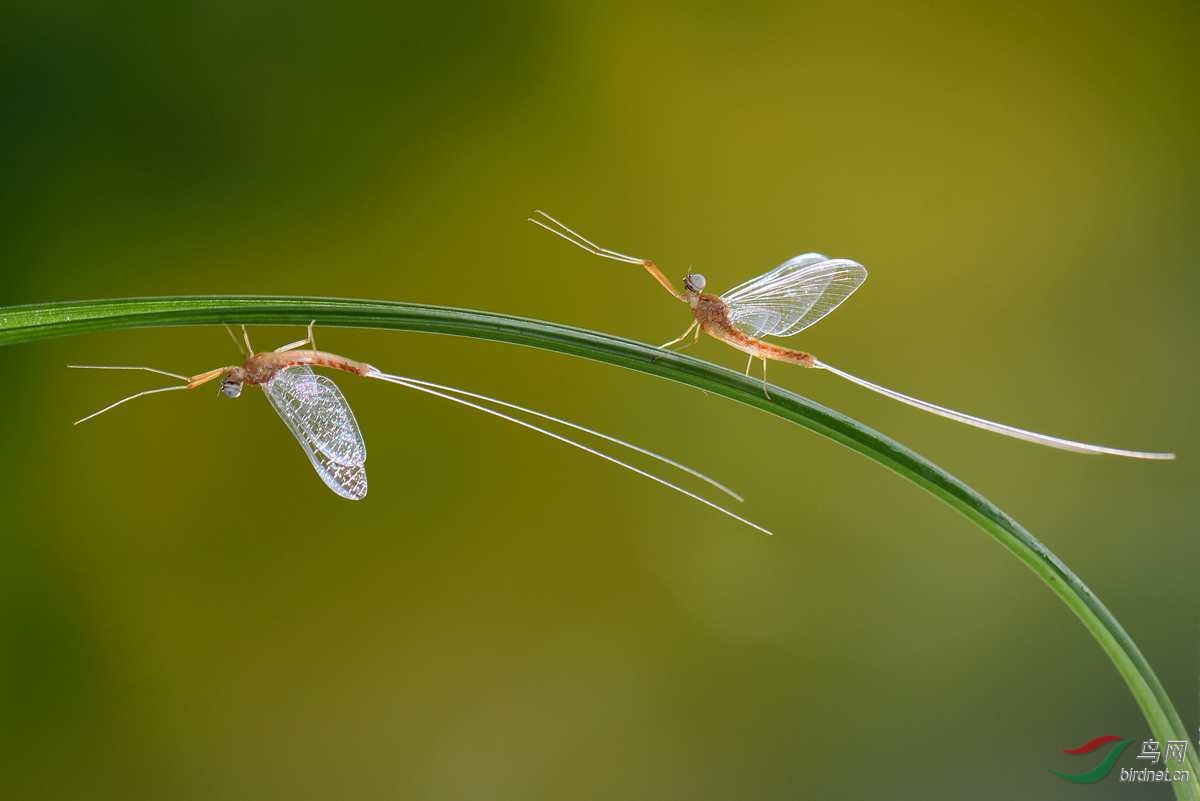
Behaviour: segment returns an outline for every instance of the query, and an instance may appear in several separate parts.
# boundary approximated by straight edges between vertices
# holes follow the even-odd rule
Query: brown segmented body
[[[326,367],[362,376],[371,375],[379,372],[374,366],[331,353],[317,350],[285,350],[249,354],[242,365],[217,368],[188,378],[187,388],[192,389],[218,378],[239,384],[263,385],[270,381],[279,371],[291,366],[306,365]]]
[[[687,293],[686,299],[691,307],[694,318],[704,332],[754,357],[802,365],[806,367],[814,367],[815,358],[810,354],[805,352],[768,343],[748,335],[735,327],[729,319],[728,309],[724,301],[718,296],[700,293]]]
[[[278,371],[292,366],[303,365],[320,366],[360,375],[364,375],[378,371],[373,366],[332,353],[316,350],[294,350],[279,352],[266,352],[253,354],[246,359],[242,366],[245,382],[253,384],[263,384],[270,380]]]

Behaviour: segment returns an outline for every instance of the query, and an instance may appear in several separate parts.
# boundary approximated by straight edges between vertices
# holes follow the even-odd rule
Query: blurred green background
[[[673,278],[694,266],[718,292],[807,249],[862,260],[872,278],[844,308],[793,342],[838,366],[933,401],[1041,431],[1119,446],[1178,450],[1176,464],[1081,457],[999,438],[910,410],[825,375],[777,367],[772,378],[906,442],[988,495],[1054,548],[1116,612],[1155,666],[1190,728],[1197,726],[1197,379],[1197,115],[1199,10],[1195,3],[1059,4],[666,4],[375,5],[215,2],[7,5],[0,28],[1,303],[178,293],[326,294],[449,304],[545,318],[657,343],[681,332],[689,317],[639,270],[592,258],[522,221],[542,206],[608,246],[656,259]],[[1073,786],[1044,771],[1088,769],[1060,752],[1104,732],[1144,740],[1150,731],[1098,645],[1036,579],[964,519],[882,468],[801,429],[685,387],[556,354],[428,335],[323,329],[319,345],[389,369],[535,406],[656,448],[744,489],[746,514],[779,532],[770,540],[621,470],[511,426],[396,387],[339,378],[370,443],[371,496],[355,505],[328,493],[266,403],[252,393],[234,404],[209,391],[144,399],[77,429],[71,420],[155,381],[149,376],[67,372],[65,362],[147,364],[190,374],[237,359],[223,330],[209,327],[97,335],[0,349],[3,535],[0,539],[0,794],[7,798],[149,799],[974,798],[1169,798],[1166,787]],[[740,368],[739,354],[706,340],[692,354]],[[260,348],[299,338],[300,329],[256,329]]]

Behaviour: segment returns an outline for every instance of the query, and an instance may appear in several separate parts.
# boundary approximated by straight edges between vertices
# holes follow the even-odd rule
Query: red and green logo
[[[1115,735],[1108,734],[1099,736],[1076,748],[1068,749],[1062,749],[1066,754],[1077,755],[1089,754],[1113,742],[1119,743],[1112,748],[1102,762],[1094,768],[1083,773],[1073,774],[1061,772],[1048,767],[1046,769],[1052,773],[1068,781],[1079,784],[1095,783],[1106,777],[1111,771],[1120,755],[1134,741],[1124,739]]]

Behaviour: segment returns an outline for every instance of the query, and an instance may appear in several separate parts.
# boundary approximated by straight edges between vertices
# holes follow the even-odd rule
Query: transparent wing
[[[321,478],[334,492],[348,499],[362,499],[367,493],[367,479],[365,469],[366,449],[361,432],[346,399],[331,379],[315,373],[306,366],[293,366],[280,371],[263,387],[267,398],[301,445]]]
[[[765,335],[790,336],[816,323],[848,298],[866,279],[867,271],[861,264],[847,259],[829,259],[819,253],[808,253],[797,256],[770,271],[730,290],[722,296],[728,307],[731,323],[753,338]]]

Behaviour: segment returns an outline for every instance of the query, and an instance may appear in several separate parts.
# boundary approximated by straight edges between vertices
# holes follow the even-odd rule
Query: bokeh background
[[[894,435],[978,488],[1038,534],[1087,580],[1135,636],[1193,728],[1197,716],[1197,308],[1200,290],[1196,141],[1200,16],[1195,3],[957,4],[335,4],[215,2],[6,5],[0,30],[0,303],[176,293],[325,294],[439,303],[540,317],[658,343],[679,333],[688,316],[639,270],[592,258],[522,221],[543,206],[609,246],[657,259],[673,277],[694,266],[719,291],[809,249],[862,260],[872,272],[864,290],[796,343],[841,367],[931,400],[1034,429],[1113,445],[1180,451],[1178,463],[1138,463],[1053,452],[928,417],[823,375],[777,367],[773,379]],[[328,493],[262,398],[229,402],[208,391],[144,399],[77,429],[70,421],[128,392],[158,384],[149,376],[67,372],[65,362],[150,364],[191,374],[237,358],[223,330],[207,327],[87,336],[2,349],[0,504],[0,794],[7,798],[150,799],[971,798],[1169,798],[1166,787],[1070,786],[1042,768],[1083,769],[1059,751],[1106,732],[1143,740],[1151,734],[1112,667],[1069,612],[997,545],[932,498],[857,455],[781,421],[677,385],[556,354],[429,335],[323,329],[319,344],[383,367],[540,407],[666,452],[744,489],[747,514],[779,532],[770,540],[616,468],[489,418],[394,387],[339,378],[369,440],[372,494],[356,505]],[[707,340],[691,353],[737,367],[740,356]],[[299,329],[255,329],[262,348],[299,337]]]

